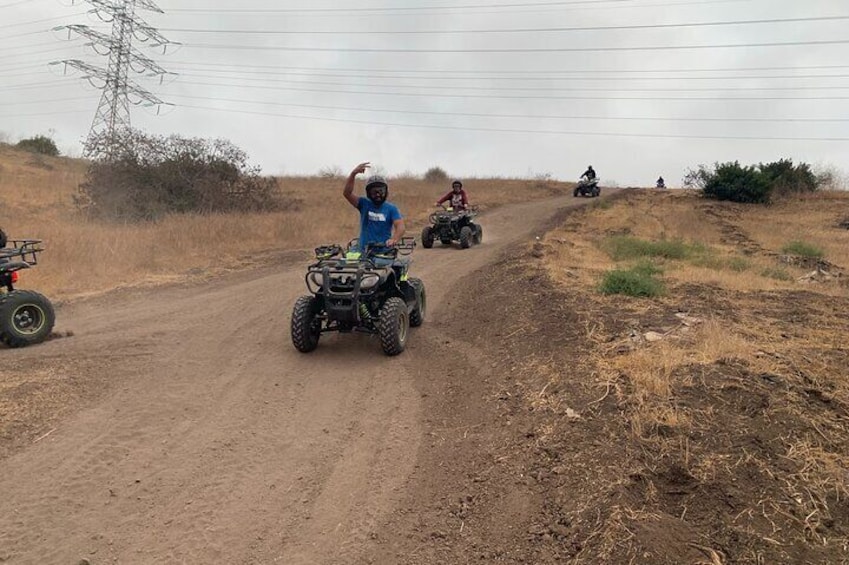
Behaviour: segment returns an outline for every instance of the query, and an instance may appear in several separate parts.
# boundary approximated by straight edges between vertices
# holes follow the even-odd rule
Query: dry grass
[[[784,264],[781,257],[788,242],[800,240],[822,249],[833,275],[849,269],[849,231],[837,225],[849,215],[849,193],[826,193],[781,201],[771,206],[750,206],[704,201],[693,194],[643,191],[604,207],[578,212],[544,239],[544,265],[553,280],[573,294],[579,292],[589,320],[587,335],[594,343],[590,370],[600,387],[599,402],[613,400],[650,468],[658,461],[678,461],[698,485],[734,484],[736,489],[751,489],[752,506],[731,520],[736,531],[775,546],[777,552],[803,546],[849,552],[844,518],[849,492],[849,382],[847,349],[849,292],[845,274],[817,282],[803,281],[812,268]],[[612,237],[631,237],[650,242],[682,240],[707,250],[677,259],[658,257],[650,259],[662,267],[668,293],[659,299],[600,296],[596,289],[600,276],[611,269],[632,266],[637,259],[613,260],[610,243]],[[669,512],[674,500],[652,500],[648,493],[640,499],[646,508],[662,507]],[[763,563],[754,544],[737,557],[747,563]],[[682,306],[694,310],[683,324],[679,315]],[[712,504],[708,495],[701,502]]]
[[[85,173],[85,163],[78,160],[37,156],[0,145],[0,208],[3,229],[12,237],[44,239],[47,249],[38,268],[23,274],[24,286],[45,292],[56,298],[66,298],[105,291],[116,287],[174,281],[193,276],[202,276],[255,263],[263,256],[284,250],[310,249],[321,244],[336,242],[343,243],[357,235],[357,214],[340,196],[344,180],[340,178],[281,178],[283,196],[299,203],[296,210],[279,213],[171,216],[153,224],[119,224],[90,221],[76,214],[72,198]],[[472,179],[464,183],[474,203],[486,208],[569,192],[569,184],[538,180]],[[391,200],[399,205],[408,220],[408,234],[417,234],[433,202],[449,188],[406,177],[392,180]]]

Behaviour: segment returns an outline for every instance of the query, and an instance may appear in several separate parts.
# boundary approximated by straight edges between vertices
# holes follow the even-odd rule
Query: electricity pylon
[[[102,95],[84,147],[86,157],[111,159],[116,153],[123,134],[131,129],[130,105],[158,106],[164,104],[162,100],[128,78],[131,72],[151,77],[163,77],[169,73],[152,60],[133,48],[133,40],[146,43],[154,47],[162,47],[164,55],[171,42],[135,14],[136,10],[141,9],[164,13],[152,0],[85,0],[95,8],[91,11],[106,23],[111,23],[111,35],[104,34],[85,25],[60,26],[54,30],[67,30],[69,38],[75,34],[89,40],[88,44],[97,54],[109,57],[107,69],[88,64],[78,59],[58,61],[50,64],[64,65],[65,69],[72,67],[82,72],[82,76],[94,86],[102,90]]]

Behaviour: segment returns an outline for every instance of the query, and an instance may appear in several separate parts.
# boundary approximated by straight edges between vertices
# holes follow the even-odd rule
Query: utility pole
[[[145,43],[153,47],[162,47],[164,55],[168,46],[175,45],[135,14],[140,9],[164,13],[152,0],[84,0],[94,8],[90,11],[106,23],[111,23],[111,35],[106,35],[85,25],[70,25],[53,28],[58,31],[67,30],[69,39],[75,34],[90,40],[88,44],[97,54],[109,57],[107,69],[91,65],[76,58],[50,63],[64,66],[66,72],[71,67],[82,72],[82,77],[103,92],[84,147],[84,153],[87,157],[97,159],[112,159],[116,154],[123,135],[131,129],[130,105],[159,106],[165,104],[162,100],[134,82],[129,77],[131,73],[163,79],[168,72],[153,61],[133,48],[133,40]]]

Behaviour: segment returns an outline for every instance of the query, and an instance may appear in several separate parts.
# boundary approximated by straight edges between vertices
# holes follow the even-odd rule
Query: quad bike
[[[458,240],[463,249],[469,248],[473,244],[478,244],[482,242],[483,231],[481,225],[472,221],[478,215],[478,210],[475,206],[465,210],[457,210],[443,207],[431,214],[429,220],[431,225],[424,227],[421,236],[422,245],[426,248],[432,248],[436,239],[440,240],[442,244],[447,246]]]
[[[346,252],[338,244],[315,248],[316,262],[308,267],[305,280],[311,295],[297,298],[291,318],[291,336],[294,347],[303,354],[316,350],[321,334],[331,332],[359,332],[378,336],[385,354],[391,356],[404,352],[410,328],[422,325],[426,310],[426,295],[424,283],[420,279],[408,277],[409,261],[405,258],[411,254],[415,246],[414,238],[405,238],[393,248],[366,246],[365,250],[359,251],[356,239],[349,243]]]
[[[573,192],[574,197],[582,196],[597,197],[600,195],[599,179],[595,178],[593,179],[581,179],[576,186]]]
[[[12,349],[40,343],[49,337],[55,323],[55,312],[49,300],[37,292],[24,290],[17,290],[15,286],[20,277],[20,271],[37,265],[38,254],[44,250],[41,240],[7,240],[5,233],[0,230],[0,340]]]

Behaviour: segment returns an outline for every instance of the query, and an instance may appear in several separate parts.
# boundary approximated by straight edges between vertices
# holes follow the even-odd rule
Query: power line
[[[225,87],[283,91],[314,92],[337,94],[376,95],[404,97],[501,99],[544,100],[644,100],[648,101],[659,100],[705,100],[718,101],[741,100],[761,101],[790,100],[849,100],[849,96],[784,97],[670,97],[664,96],[642,97],[605,97],[597,96],[545,95],[539,96],[517,95],[458,94],[454,93],[413,93],[397,92],[314,89],[308,88],[277,86],[249,85],[237,85],[217,83],[193,82],[185,82],[181,84],[196,86]]]
[[[451,130],[533,134],[562,135],[606,137],[643,138],[698,139],[739,140],[764,141],[809,141],[832,142],[849,142],[849,137],[779,137],[745,136],[692,135],[680,134],[625,133],[590,131],[536,130],[505,128],[468,127],[444,125],[383,122],[325,117],[307,116],[261,112],[189,105],[183,105],[179,107],[210,111],[215,111],[264,116],[358,124],[366,125]]]
[[[19,0],[19,1],[6,4],[0,5],[0,9],[11,7],[24,4],[29,3],[36,0]]]
[[[212,49],[304,52],[348,52],[371,53],[423,53],[430,54],[441,53],[448,54],[471,53],[544,53],[567,52],[644,52],[678,50],[692,50],[783,47],[842,45],[849,44],[849,39],[837,39],[835,40],[820,40],[723,44],[682,45],[660,46],[594,47],[546,47],[524,48],[459,48],[437,49],[399,48],[373,48],[290,46],[258,46],[199,43],[184,44],[185,47]]]
[[[632,87],[619,88],[609,87],[580,87],[574,86],[553,88],[536,86],[526,87],[489,87],[458,85],[452,85],[451,89],[474,91],[503,91],[520,92],[524,91],[541,92],[557,92],[564,91],[587,92],[609,92],[613,91],[642,92],[676,92],[753,91],[764,91],[849,90],[849,86],[816,86],[744,87],[660,87],[654,88]],[[446,89],[445,85],[365,84],[346,82],[320,81],[299,81],[246,78],[239,78],[243,81],[255,81],[302,85],[339,86],[368,88],[377,86],[387,88],[434,90],[441,91]],[[240,77],[224,77],[212,75],[192,74],[185,74],[180,76],[201,78],[220,79],[235,79]],[[244,87],[252,85],[234,84],[221,84],[220,86]],[[190,81],[177,80],[182,84],[194,84]]]
[[[783,66],[751,67],[678,68],[666,69],[655,68],[651,69],[574,69],[508,70],[502,69],[492,70],[470,69],[394,69],[325,67],[321,70],[347,72],[411,73],[432,74],[466,74],[471,75],[497,72],[513,75],[522,75],[536,73],[541,73],[550,75],[568,73],[610,74],[643,73],[684,73],[707,72],[749,72],[762,71],[848,69],[849,65],[835,65]],[[217,63],[208,63],[188,61],[172,61],[178,65],[228,67],[239,69],[276,69],[299,70],[316,70],[314,66],[246,65],[228,65]]]
[[[198,77],[224,79],[238,79],[258,81],[263,79],[252,78],[244,75],[347,78],[370,79],[425,79],[445,81],[493,80],[506,81],[622,81],[659,81],[708,80],[752,80],[767,79],[771,80],[841,78],[849,78],[849,74],[768,75],[679,77],[614,77],[604,76],[600,77],[570,76],[553,77],[545,74],[520,76],[474,76],[470,77],[456,76],[431,76],[427,77],[411,75],[390,75],[319,73],[308,73],[256,71],[216,70],[215,73],[228,73],[224,75],[208,75],[192,74],[193,70],[208,70],[188,68],[188,72],[179,73],[181,77]],[[185,70],[178,66],[174,69],[179,71]]]
[[[658,24],[558,27],[522,28],[443,30],[266,30],[173,28],[163,28],[163,31],[191,33],[216,33],[262,35],[379,35],[427,35],[476,34],[539,33],[550,33],[604,31],[639,30],[729,26],[734,25],[751,25],[838,21],[849,20],[849,16],[837,16],[807,17],[781,19],[777,18],[753,20],[746,20]]]
[[[30,100],[22,102],[13,102],[15,103],[6,102],[5,105],[10,106],[27,105],[38,104],[57,103],[73,101],[79,101],[84,100],[91,101],[93,97],[76,97],[72,98],[61,98],[41,100]]]
[[[33,117],[53,115],[73,114],[80,113],[89,113],[91,109],[80,109],[78,110],[70,110],[47,112],[33,113],[17,114],[8,114],[4,115],[0,114],[0,118],[10,118],[29,117]]]
[[[35,20],[24,22],[8,24],[0,25],[0,29],[5,28],[12,27],[16,27],[51,21],[65,20],[69,17],[88,14],[86,12],[79,12],[79,13],[66,16],[60,16]]]
[[[648,121],[671,122],[698,122],[713,123],[736,122],[769,123],[835,123],[849,122],[849,118],[737,118],[701,117],[675,118],[651,116],[632,116],[532,114],[513,113],[513,114],[416,110],[411,110],[324,105],[272,102],[264,102],[240,99],[218,98],[173,94],[172,98],[220,102],[242,103],[284,107],[292,107],[323,110],[335,110],[380,113],[391,113],[453,117],[498,118],[529,119],[589,120],[602,121]]]
[[[175,9],[170,11],[176,13],[214,13],[237,14],[282,14],[295,15],[299,14],[340,15],[356,14],[373,15],[390,15],[394,13],[404,15],[424,15],[419,12],[428,12],[432,15],[443,13],[455,13],[462,10],[472,11],[480,10],[524,8],[543,9],[580,6],[581,9],[639,8],[647,7],[697,5],[746,2],[751,0],[692,0],[685,2],[678,2],[643,5],[633,5],[637,0],[573,0],[569,1],[498,4],[488,4],[444,6],[396,7],[362,8],[324,8],[302,9]],[[600,4],[611,4],[605,7]]]

